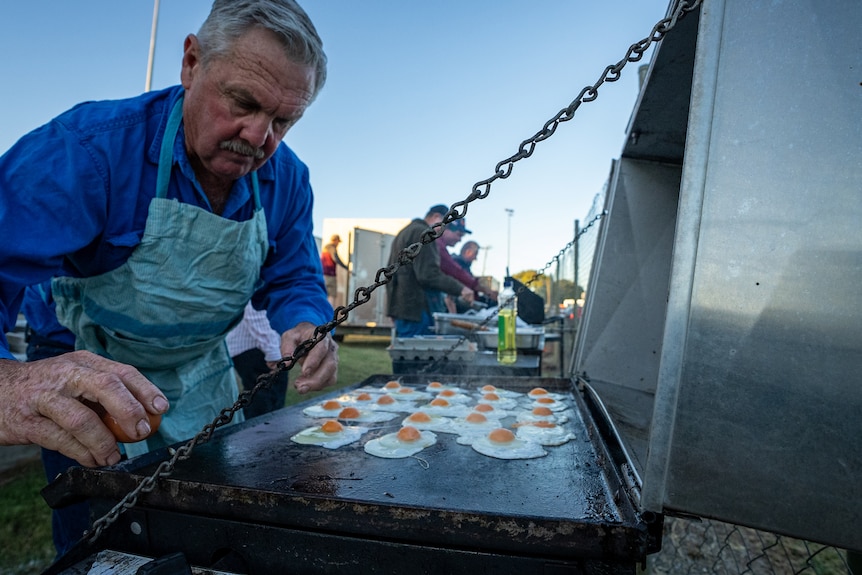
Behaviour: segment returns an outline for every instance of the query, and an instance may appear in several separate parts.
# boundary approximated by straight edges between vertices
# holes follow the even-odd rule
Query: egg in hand
[[[366,442],[364,449],[366,453],[383,458],[403,458],[411,456],[436,443],[436,435],[431,431],[426,430],[421,431],[412,426],[404,426],[398,432],[390,433]]]
[[[368,431],[368,428],[357,426],[346,426],[333,419],[323,421],[320,425],[304,429],[290,438],[292,442],[308,445],[317,445],[329,449],[336,449],[353,442],[359,439],[364,433]]]
[[[478,438],[472,443],[472,448],[476,451],[487,456],[502,459],[528,459],[541,457],[548,454],[539,444],[517,438],[510,430],[503,428],[496,428],[489,433]]]

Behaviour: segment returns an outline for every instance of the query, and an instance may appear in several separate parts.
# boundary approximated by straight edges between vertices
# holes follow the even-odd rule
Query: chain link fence
[[[859,554],[848,553],[837,548],[713,520],[665,517],[661,552],[648,557],[646,573],[653,575],[719,574],[724,575],[750,574],[755,575],[826,575],[862,573]]]

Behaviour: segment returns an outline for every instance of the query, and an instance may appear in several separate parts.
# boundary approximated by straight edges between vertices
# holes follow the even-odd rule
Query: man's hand
[[[329,333],[325,338],[315,345],[305,357],[298,360],[302,368],[300,374],[294,382],[297,391],[301,394],[322,389],[337,382],[338,346],[333,340]],[[313,324],[305,322],[283,333],[281,337],[281,352],[283,357],[293,355],[298,344],[313,337],[315,328]]]
[[[475,298],[473,290],[465,286],[464,286],[461,292],[460,296],[467,304],[471,304]]]
[[[114,465],[121,459],[116,439],[93,409],[86,406],[83,401],[98,403],[117,420],[118,424],[130,438],[143,439],[152,431],[146,414],[160,415],[168,410],[168,403],[163,393],[134,368],[85,351],[76,351],[52,358],[26,363],[0,359],[0,445],[36,444],[60,452],[86,466]]]

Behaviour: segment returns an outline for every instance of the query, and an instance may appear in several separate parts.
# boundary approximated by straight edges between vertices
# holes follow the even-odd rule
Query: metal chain
[[[92,544],[126,510],[135,506],[139,495],[154,490],[159,478],[170,476],[179,461],[188,459],[196,446],[208,441],[216,430],[232,421],[235,413],[248,404],[259,390],[269,388],[276,377],[284,371],[288,371],[333,329],[345,321],[353,309],[370,301],[372,292],[390,282],[399,268],[413,261],[423,247],[441,236],[445,225],[465,217],[469,204],[478,199],[484,199],[490,194],[492,182],[510,177],[516,162],[531,156],[537,144],[553,135],[561,123],[571,120],[582,103],[594,101],[598,96],[598,90],[604,83],[617,81],[627,63],[640,61],[645,51],[653,44],[661,41],[668,32],[674,28],[678,20],[701,5],[704,0],[680,0],[670,16],[659,21],[653,28],[649,36],[631,45],[624,58],[615,64],[607,66],[596,83],[583,89],[571,103],[546,122],[541,130],[520,144],[518,152],[496,165],[494,175],[473,185],[471,192],[463,201],[454,203],[441,221],[422,234],[419,242],[409,245],[398,254],[394,263],[377,271],[372,285],[355,289],[353,303],[335,308],[332,320],[316,327],[313,336],[299,344],[292,355],[279,360],[275,371],[259,377],[254,389],[243,391],[233,406],[221,410],[218,416],[193,438],[177,449],[168,448],[171,458],[160,463],[155,471],[144,479],[106,514],[95,521],[83,537]],[[604,216],[605,211],[595,218],[521,289],[534,282],[577,241],[582,234]]]

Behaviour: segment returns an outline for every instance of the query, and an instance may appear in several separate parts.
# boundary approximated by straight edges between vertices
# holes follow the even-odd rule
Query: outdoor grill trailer
[[[663,515],[689,513],[862,552],[862,289],[862,57],[857,46],[862,17],[859,1],[762,3],[745,0],[705,0],[700,8],[684,17],[657,47],[634,112],[620,159],[612,164],[607,207],[569,378],[491,378],[493,384],[524,389],[538,384],[569,394],[576,408],[577,438],[542,459],[500,462],[457,447],[446,437],[421,455],[428,469],[413,459],[391,461],[368,457],[360,448],[309,451],[286,439],[303,424],[298,405],[220,431],[116,520],[93,545],[56,563],[48,572],[77,573],[74,561],[101,551],[157,557],[181,550],[192,564],[250,573],[635,573],[636,565],[658,548]],[[44,495],[54,506],[87,497],[97,518],[155,468],[167,453],[155,452],[111,468],[75,469],[48,487]]]

